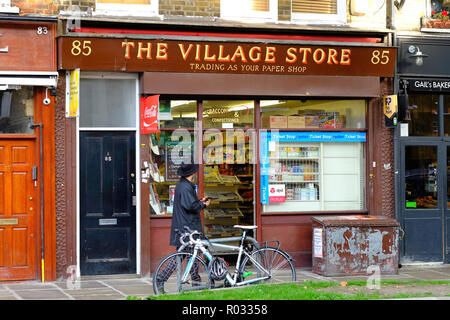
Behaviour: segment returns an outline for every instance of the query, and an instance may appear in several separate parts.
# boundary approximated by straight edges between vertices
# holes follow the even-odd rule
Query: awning
[[[14,71],[0,71],[0,90],[4,90],[11,89],[18,86],[34,86],[55,87],[57,86],[58,72],[46,72]]]

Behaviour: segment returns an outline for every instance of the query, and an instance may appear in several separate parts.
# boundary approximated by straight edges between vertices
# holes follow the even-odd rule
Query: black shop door
[[[81,261],[80,266],[82,275],[136,273],[136,209],[135,186],[135,132],[80,132],[80,237]]]
[[[404,230],[403,249],[403,262],[439,262],[450,263],[450,142],[443,141],[432,142],[415,141],[410,138],[411,141],[400,143],[401,149],[402,168],[400,177],[402,183],[401,194],[402,200],[400,209],[402,226]]]

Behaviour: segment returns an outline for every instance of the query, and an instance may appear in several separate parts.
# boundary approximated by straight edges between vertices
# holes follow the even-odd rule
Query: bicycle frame
[[[233,286],[239,286],[253,283],[270,278],[269,272],[244,249],[245,233],[244,230],[241,240],[240,246],[236,246],[219,243],[213,243],[203,240],[197,240],[194,247],[194,252],[188,263],[185,271],[181,279],[181,283],[186,283],[189,274],[193,264],[199,251],[199,249],[210,262],[213,258],[212,254],[204,247],[210,245],[217,247],[223,248],[234,251],[239,251],[235,270],[233,276],[228,272],[226,276],[227,281]],[[265,276],[250,280],[246,280],[238,282],[238,277],[240,265],[243,254],[249,258],[257,269],[262,272]]]

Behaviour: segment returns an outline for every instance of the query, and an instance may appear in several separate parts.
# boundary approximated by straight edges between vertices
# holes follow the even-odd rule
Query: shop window
[[[409,105],[405,120],[403,121],[408,127],[408,136],[439,136],[439,123],[438,110],[439,96],[432,94],[409,94],[408,99],[408,105]]]
[[[159,110],[160,128],[195,128],[195,122],[197,119],[197,100],[167,100],[161,99],[159,105]]]
[[[450,135],[450,95],[444,95],[444,136],[449,137]]]
[[[405,149],[405,172],[405,207],[409,209],[424,208],[438,208],[437,183],[437,147],[433,146],[407,146]]]
[[[263,212],[335,211],[348,210],[366,210],[365,197],[366,193],[365,170],[366,161],[365,154],[365,132],[285,132],[274,130],[267,132],[262,132],[260,148],[261,152],[261,199]]]
[[[206,129],[210,128],[221,129],[244,128],[253,128],[254,118],[254,100],[211,100],[209,101],[203,101],[203,128]]]
[[[150,179],[150,213],[153,215],[171,215],[173,212],[173,204],[175,187],[180,178],[176,173],[182,162],[189,163],[196,156],[193,154],[196,144],[193,132],[183,129],[175,130],[164,130],[159,133],[147,135],[150,148],[149,163],[144,163],[145,171],[142,176],[143,179]]]
[[[312,1],[304,0],[292,0],[292,8],[291,19],[293,22],[297,22],[311,24],[334,24],[332,23],[342,24],[346,23],[346,0],[316,0]]]
[[[159,119],[161,132],[148,135],[148,141],[150,148],[149,162],[146,169],[145,179],[150,179],[150,210],[152,215],[172,215],[173,211],[173,203],[175,187],[180,178],[177,174],[178,169],[182,163],[191,163],[192,160],[199,158],[195,152],[197,145],[197,134],[194,128],[196,128],[198,102],[195,100],[174,100],[161,98],[159,102],[159,111],[158,115]]]
[[[29,125],[33,122],[33,87],[18,87],[17,90],[10,90],[0,91],[0,133],[6,134],[10,133],[25,134],[32,134],[33,132]]]
[[[205,232],[209,237],[216,238],[239,235],[240,231],[232,226],[238,224],[250,225],[254,224],[254,194],[255,178],[254,169],[255,159],[253,153],[256,135],[254,128],[254,110],[255,102],[251,100],[211,100],[203,102],[203,142],[204,194],[211,198],[211,204],[205,211]]]
[[[261,118],[261,128],[273,128],[280,129],[284,128],[295,129],[361,129],[365,128],[365,124],[366,104],[364,100],[303,100],[263,100],[260,102]]]
[[[127,16],[157,16],[159,8],[158,6],[159,0],[96,0],[96,13],[105,14],[115,15],[120,16],[126,15]]]
[[[260,150],[261,176],[261,199],[263,212],[333,211],[350,210],[366,210],[365,173],[366,159],[365,154],[366,100],[308,100],[260,100],[261,120]]]
[[[94,79],[82,78],[80,82],[80,128],[126,127],[131,129],[136,127],[136,98],[137,94],[136,87],[136,79]]]
[[[221,9],[221,18],[235,20],[277,21],[278,9],[278,0],[228,0],[224,1],[220,1]]]

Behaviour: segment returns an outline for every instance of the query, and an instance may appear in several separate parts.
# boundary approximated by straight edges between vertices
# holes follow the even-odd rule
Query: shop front
[[[396,152],[398,173],[397,182],[397,217],[404,230],[404,238],[401,244],[401,262],[441,262],[448,263],[449,259],[449,196],[448,167],[450,156],[449,122],[450,92],[450,68],[441,62],[450,54],[448,39],[428,38],[399,37],[399,92],[402,102],[402,117],[396,135]]]
[[[38,279],[42,281],[56,280],[54,232],[55,228],[54,205],[54,99],[52,95],[57,85],[55,32],[57,19],[14,17],[3,16],[0,20],[0,280],[23,280]]]
[[[390,93],[397,49],[388,46],[386,35],[378,34],[346,38],[318,35],[312,43],[295,37],[289,40],[263,42],[245,37],[228,39],[219,33],[165,38],[163,32],[160,36],[99,37],[91,33],[85,37],[67,35],[59,38],[59,70],[80,69],[80,113],[73,121],[72,140],[78,144],[70,147],[75,154],[79,193],[75,194],[77,227],[67,231],[76,234],[80,274],[119,273],[136,273],[144,275],[153,270],[161,257],[174,250],[169,245],[173,192],[179,178],[176,173],[179,164],[193,160],[199,164],[198,195],[211,197],[211,204],[202,214],[205,233],[212,239],[238,235],[235,224],[257,224],[258,228],[253,236],[259,241],[278,239],[293,257],[297,266],[311,266],[312,217],[316,215],[338,214],[395,214],[383,212],[381,205],[375,203],[383,190],[391,187],[383,184],[382,174],[375,174],[378,161],[384,161],[377,152],[381,148],[392,149],[392,145],[374,147],[390,131],[383,126],[381,96]],[[157,133],[143,134],[140,123],[142,100],[151,97],[159,102]]]

